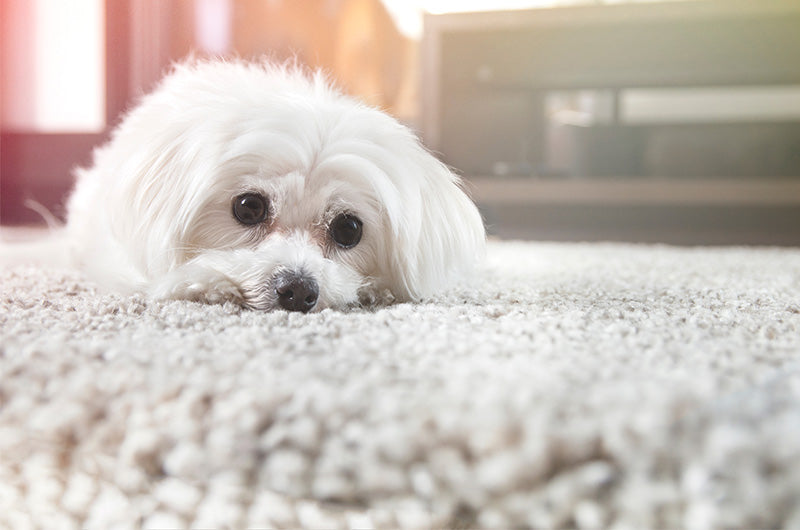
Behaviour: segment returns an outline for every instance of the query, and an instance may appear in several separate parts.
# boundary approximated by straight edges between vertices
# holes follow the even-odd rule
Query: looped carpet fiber
[[[228,305],[211,306],[100,294],[77,274],[33,268],[0,271],[0,527],[23,528],[466,527],[800,527],[800,249],[684,249],[656,246],[491,242],[486,273],[475,283],[425,303],[315,314],[259,313]]]

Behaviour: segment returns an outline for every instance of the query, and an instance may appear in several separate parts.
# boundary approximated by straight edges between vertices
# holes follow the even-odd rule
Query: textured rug
[[[209,306],[100,294],[77,274],[25,267],[0,272],[0,528],[330,528],[683,527],[692,528],[800,526],[800,250],[494,242],[490,245],[487,272],[476,284],[422,304],[306,315],[244,311],[232,305]]]

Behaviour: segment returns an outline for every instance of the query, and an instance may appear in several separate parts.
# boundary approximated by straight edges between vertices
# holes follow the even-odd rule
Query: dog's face
[[[283,130],[279,141],[274,138],[276,124],[245,126],[248,130],[239,130],[207,181],[211,186],[194,205],[186,203],[190,228],[183,234],[181,246],[187,249],[185,258],[194,264],[207,263],[213,270],[220,271],[239,288],[242,301],[248,306],[261,309],[281,308],[302,311],[347,305],[376,296],[390,286],[386,283],[395,267],[393,251],[387,248],[393,237],[385,203],[373,183],[382,178],[378,165],[390,155],[374,145],[360,146],[353,139],[353,131],[342,131],[339,139],[320,138],[321,145],[298,150],[297,146],[309,141],[305,127],[309,120],[320,118],[318,109],[300,117],[296,108],[277,111]],[[370,160],[368,150],[372,150],[377,160]],[[368,153],[355,154],[360,148]],[[367,119],[363,125],[375,125]]]
[[[124,120],[111,142],[96,153],[94,167],[82,173],[69,207],[69,223],[77,234],[99,223],[108,223],[109,233],[127,265],[139,286],[154,296],[212,301],[231,300],[252,308],[309,311],[388,299],[415,300],[445,288],[471,267],[483,251],[484,229],[476,208],[459,187],[455,176],[421,146],[413,134],[388,116],[334,92],[320,77],[310,79],[292,70],[235,63],[204,63],[180,68]]]

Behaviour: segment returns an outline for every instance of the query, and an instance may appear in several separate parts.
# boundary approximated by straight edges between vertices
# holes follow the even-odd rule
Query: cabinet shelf
[[[627,177],[623,178],[595,177],[558,179],[554,178],[507,177],[465,176],[467,190],[478,203],[525,205],[530,204],[576,205],[587,204],[593,205],[666,206],[800,206],[800,178],[763,179],[755,178],[748,179],[647,178]]]

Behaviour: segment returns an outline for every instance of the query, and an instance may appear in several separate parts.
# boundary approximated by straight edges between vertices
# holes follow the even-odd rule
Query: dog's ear
[[[132,111],[130,120],[119,127],[112,142],[94,152],[94,168],[77,171],[82,183],[70,199],[70,224],[75,228],[78,224],[95,223],[102,218],[108,225],[106,229],[124,247],[129,259],[141,270],[147,270],[155,274],[168,270],[184,260],[183,255],[186,245],[184,232],[195,225],[192,216],[203,210],[203,201],[212,195],[207,189],[212,179],[205,176],[202,171],[212,172],[213,166],[204,162],[203,144],[185,141],[186,130],[189,126],[178,123],[173,119],[160,120],[151,105],[144,105]],[[100,181],[115,180],[114,184],[100,186]],[[98,201],[98,189],[104,190],[103,201]],[[86,214],[102,208],[102,214]]]
[[[476,264],[483,259],[485,244],[485,230],[479,211],[462,188],[460,180],[443,164],[418,144],[407,158],[408,170],[418,172],[413,178],[405,178],[398,186],[402,196],[403,213],[395,216],[395,240],[393,272],[396,294],[400,299],[419,300],[448,287],[472,272]]]

